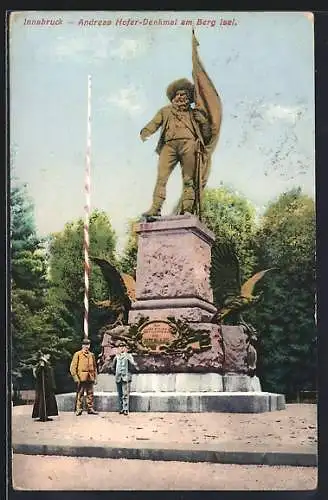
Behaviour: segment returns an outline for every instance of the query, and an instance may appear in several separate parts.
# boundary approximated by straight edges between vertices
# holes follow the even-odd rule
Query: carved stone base
[[[211,343],[211,348],[205,351],[193,350],[191,354],[182,352],[154,353],[134,353],[134,358],[138,366],[141,373],[193,373],[222,373],[223,357],[222,340],[219,326],[211,323],[191,323],[190,328],[197,330],[201,330],[208,333]],[[117,341],[111,337],[110,332],[104,335],[102,343],[103,354],[103,358],[99,368],[100,373],[111,373],[111,368],[112,359],[116,352],[116,347]],[[129,327],[123,327],[122,332],[128,333]]]

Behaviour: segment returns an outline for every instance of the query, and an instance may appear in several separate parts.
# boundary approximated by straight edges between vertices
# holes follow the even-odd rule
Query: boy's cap
[[[90,345],[90,340],[88,339],[83,339],[82,344],[83,345]]]

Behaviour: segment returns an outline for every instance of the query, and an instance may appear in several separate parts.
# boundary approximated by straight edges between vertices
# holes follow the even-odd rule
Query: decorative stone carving
[[[138,249],[136,291],[137,300],[133,305],[129,315],[129,323],[137,321],[141,316],[147,316],[151,319],[164,319],[169,316],[174,316],[192,322],[209,321],[217,309],[213,305],[213,295],[209,281],[209,274],[211,258],[211,246],[214,240],[214,235],[195,216],[188,215],[163,217],[152,223],[139,223],[137,230],[139,236]]]

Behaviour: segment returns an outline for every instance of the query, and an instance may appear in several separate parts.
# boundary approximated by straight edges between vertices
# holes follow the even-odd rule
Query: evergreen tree
[[[48,348],[52,345],[62,345],[63,349],[68,340],[65,335],[69,333],[67,328],[58,329],[55,323],[57,316],[53,314],[51,301],[49,299],[49,289],[47,279],[47,269],[44,251],[42,247],[42,241],[37,237],[34,218],[34,209],[33,204],[28,195],[26,185],[16,185],[11,187],[11,312],[12,367],[13,382],[21,387],[33,387],[34,382],[31,371],[25,372],[24,367],[28,361],[38,350]]]

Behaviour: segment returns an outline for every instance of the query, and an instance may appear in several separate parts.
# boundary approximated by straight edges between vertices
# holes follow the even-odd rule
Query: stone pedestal
[[[188,215],[162,217],[157,221],[149,223],[140,223],[136,229],[139,236],[136,278],[136,301],[133,305],[129,315],[129,323],[137,322],[142,317],[147,317],[151,320],[165,319],[170,316],[190,322],[207,323],[217,310],[213,304],[213,296],[209,281],[209,276],[211,257],[211,247],[214,240],[214,234],[203,225],[197,217]]]
[[[101,411],[117,411],[117,399],[115,379],[111,367],[119,336],[128,343],[139,369],[139,374],[133,374],[131,387],[130,410],[137,411],[214,412],[218,411],[239,412],[253,412],[272,411],[285,408],[284,395],[262,393],[259,379],[251,374],[248,364],[248,338],[241,326],[220,326],[210,322],[216,311],[209,279],[211,260],[211,247],[214,241],[214,234],[203,225],[196,216],[189,215],[160,217],[153,222],[139,223],[136,230],[139,235],[136,280],[136,299],[129,314],[128,325],[118,326],[104,334],[102,342],[102,356],[95,398],[96,407]],[[74,395],[64,395],[59,401],[60,409],[67,410],[73,407]],[[145,344],[143,335],[146,327],[152,341],[150,347]]]

